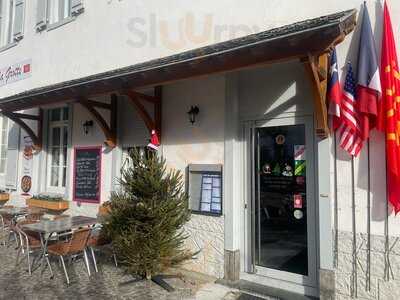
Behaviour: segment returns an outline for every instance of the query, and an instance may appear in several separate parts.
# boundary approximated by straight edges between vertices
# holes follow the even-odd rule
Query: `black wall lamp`
[[[92,128],[94,124],[93,121],[94,120],[88,120],[84,122],[83,126],[85,135],[87,135],[89,132],[90,128]]]
[[[188,112],[189,117],[189,121],[190,121],[192,125],[196,122],[196,117],[199,113],[199,108],[196,106],[191,106],[190,110]]]

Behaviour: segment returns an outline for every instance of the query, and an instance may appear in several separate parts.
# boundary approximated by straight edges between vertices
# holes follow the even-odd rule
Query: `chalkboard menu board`
[[[101,168],[101,157],[102,149],[100,145],[99,147],[79,147],[75,148],[74,163],[74,179],[73,200],[79,202],[100,203]]]

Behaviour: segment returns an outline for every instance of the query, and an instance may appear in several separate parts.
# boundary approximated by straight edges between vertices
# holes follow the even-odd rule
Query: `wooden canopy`
[[[91,102],[89,98],[96,95],[108,93],[127,95],[135,106],[148,126],[155,126],[156,121],[146,114],[137,99],[157,103],[161,101],[160,96],[150,97],[136,93],[135,89],[148,86],[159,86],[169,82],[211,74],[231,71],[280,61],[298,59],[304,63],[312,83],[316,115],[316,126],[317,134],[322,137],[327,136],[328,132],[328,121],[326,107],[326,95],[328,71],[328,54],[333,47],[344,39],[346,35],[354,29],[356,22],[356,9],[342,12],[289,25],[263,32],[185,52],[175,55],[138,64],[123,68],[54,85],[42,87],[0,99],[0,108],[5,116],[12,114],[15,120],[17,111],[69,100],[78,101],[89,110],[104,130],[111,147],[114,143],[111,128],[113,124],[105,124],[99,117],[93,107],[102,105]],[[160,114],[161,106],[157,104],[156,114]],[[109,108],[113,114],[111,104]]]

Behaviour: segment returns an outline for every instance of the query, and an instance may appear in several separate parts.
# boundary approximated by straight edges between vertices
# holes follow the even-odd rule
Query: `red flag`
[[[382,48],[381,73],[383,97],[378,108],[378,129],[385,132],[386,136],[387,191],[388,199],[395,209],[396,215],[400,210],[400,104],[400,76],[395,41],[389,11],[385,1],[384,10],[384,20]]]
[[[339,127],[341,123],[341,105],[342,99],[341,88],[339,80],[338,69],[338,64],[337,60],[336,49],[334,49],[330,56],[330,72],[328,88],[329,110],[329,114],[332,118],[332,131],[336,131]]]

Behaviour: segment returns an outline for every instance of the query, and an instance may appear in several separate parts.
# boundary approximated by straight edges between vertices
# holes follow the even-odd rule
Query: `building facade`
[[[0,188],[11,193],[11,204],[24,205],[27,198],[39,195],[63,197],[69,203],[67,214],[95,216],[101,204],[109,200],[110,193],[118,188],[118,178],[129,150],[136,147],[146,148],[153,128],[161,138],[159,153],[165,157],[170,168],[181,170],[185,176],[193,216],[184,229],[189,233],[187,248],[201,250],[195,259],[186,263],[185,268],[240,285],[245,282],[328,299],[397,299],[400,295],[400,237],[399,220],[387,205],[385,183],[385,150],[383,134],[373,131],[370,144],[352,164],[350,157],[336,145],[334,137],[327,132],[323,93],[327,76],[318,76],[318,68],[327,70],[327,53],[336,45],[341,75],[347,60],[356,65],[359,42],[359,14],[363,1],[275,1],[254,0],[251,4],[242,1],[228,0],[191,3],[176,0],[165,3],[158,1],[99,0],[0,0],[0,107],[2,114],[0,125]],[[79,192],[78,157],[95,153],[96,181]],[[367,1],[378,49],[381,41],[383,2]],[[400,2],[389,1],[398,46],[400,42]],[[199,112],[189,121],[188,110],[198,107]]]

